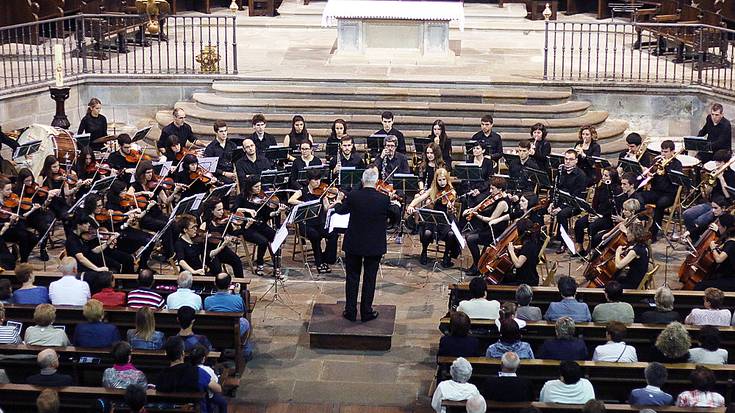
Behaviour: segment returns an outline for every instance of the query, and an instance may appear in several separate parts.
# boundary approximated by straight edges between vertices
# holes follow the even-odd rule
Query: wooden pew
[[[61,17],[65,16],[64,15],[64,0],[33,0],[38,3],[39,7],[39,12],[38,14],[39,20],[43,20]]]
[[[145,25],[148,20],[147,16],[138,15],[133,0],[82,0],[81,12],[85,14],[119,14],[119,18],[115,17],[85,18],[84,34],[79,27],[77,35],[82,43],[85,37],[92,39],[93,50],[87,51],[87,56],[104,60],[109,58],[109,54],[104,50],[111,50],[118,53],[129,53],[126,35],[133,32],[137,32],[137,39],[141,42],[145,41]],[[115,38],[114,44],[108,39]],[[79,43],[80,49],[83,44]]]
[[[60,413],[72,413],[87,412],[97,399],[104,399],[110,402],[124,403],[125,390],[113,390],[100,387],[88,387],[71,386],[58,388],[61,405]],[[36,413],[36,400],[43,388],[22,384],[0,384],[0,404],[7,412],[20,413]],[[185,411],[199,411],[199,402],[205,393],[165,393],[147,389],[147,403],[164,403],[176,405],[177,407],[166,409],[155,409],[150,411],[178,412]]]
[[[632,363],[599,362],[591,361],[578,361],[585,372],[585,376],[594,385],[596,398],[606,401],[626,402],[630,392],[634,388],[646,387],[644,371],[648,363],[644,362]],[[544,382],[559,377],[559,361],[534,359],[535,360],[522,360],[517,375],[531,379],[535,395],[539,394]],[[697,365],[690,363],[678,363],[674,364],[665,364],[668,372],[668,379],[662,389],[674,396],[685,390],[691,389],[691,382],[689,376]],[[487,377],[496,375],[500,368],[500,360],[481,357],[471,357],[466,359],[472,364],[473,369],[471,382],[480,386]],[[715,373],[716,379],[715,390],[730,400],[735,372],[735,366],[730,365],[722,366],[707,366]],[[437,381],[450,379],[449,369],[455,357],[437,357]]]
[[[643,324],[635,323],[627,325],[626,343],[635,347],[638,355],[639,360],[650,360],[652,347],[656,338],[666,326],[662,324]],[[527,323],[526,327],[521,331],[523,341],[529,342],[532,348],[537,351],[546,339],[554,338],[556,336],[555,329],[555,323],[542,321]],[[607,343],[605,324],[587,323],[576,323],[575,335],[582,337],[587,345],[590,358],[596,346]],[[483,349],[498,340],[499,334],[493,320],[481,320],[473,319],[471,326],[471,334],[479,339]],[[733,348],[735,344],[735,327],[719,327],[722,348]],[[441,318],[439,329],[443,332],[449,332],[449,317]],[[685,326],[694,342],[697,336],[698,326]],[[735,361],[735,355],[730,355],[730,362]]]
[[[0,28],[15,25],[34,22],[38,21],[38,14],[40,10],[39,4],[35,1],[29,0],[5,0],[0,3]],[[13,30],[4,31],[0,30],[0,44],[6,44],[20,42],[35,44],[39,43],[38,31],[31,31],[31,33],[23,33]]]
[[[524,408],[533,407],[537,408],[545,413],[578,413],[582,411],[583,405],[573,404],[563,404],[538,402],[518,403],[507,403],[487,401],[487,412],[518,412]],[[724,413],[726,408],[690,408],[670,406],[655,406],[656,412],[679,413]],[[625,404],[605,403],[605,407],[607,412],[638,413],[642,407]],[[447,413],[465,413],[465,401],[443,401],[442,405],[447,407]]]

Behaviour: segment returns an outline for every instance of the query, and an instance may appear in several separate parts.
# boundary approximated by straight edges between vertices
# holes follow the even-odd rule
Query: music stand
[[[512,163],[521,163],[520,156],[516,154],[510,153],[505,153],[504,152],[503,157],[505,160],[506,165],[508,166]]]
[[[289,147],[277,146],[269,146],[265,151],[265,157],[273,162],[284,161],[288,159]]]
[[[550,167],[553,171],[558,169],[560,165],[564,165],[564,155],[555,154],[551,152],[548,156],[549,163]]]
[[[416,210],[418,212],[421,222],[426,224],[435,225],[436,230],[434,232],[434,240],[438,251],[439,238],[438,234],[442,231],[439,230],[440,226],[448,227],[452,226],[445,212],[431,209],[420,208]],[[432,272],[437,272],[435,271],[444,272],[439,269],[439,260],[438,253],[435,257],[435,261],[432,268]],[[427,275],[427,283],[428,281],[428,273]]]
[[[699,152],[712,153],[712,149],[711,144],[706,137],[692,136],[684,136],[684,146],[685,150],[690,151],[695,151]]]
[[[325,153],[327,157],[331,158],[337,156],[340,146],[341,142],[327,142],[326,145]]]
[[[240,146],[237,146],[239,147],[232,152],[231,162],[234,166],[236,164],[238,160],[242,159],[245,155],[244,149]]]
[[[260,177],[260,182],[264,188],[277,188],[286,184],[289,179],[290,173],[286,171],[272,170],[266,170],[261,172]]]
[[[461,163],[453,165],[453,171],[456,178],[463,181],[476,182],[483,181],[482,176],[482,171],[480,166],[470,163]]]
[[[550,178],[547,172],[537,169],[529,167],[524,165],[522,168],[526,173],[528,177],[528,179],[540,188],[544,188],[551,189],[553,186],[551,182]]]
[[[288,218],[290,223],[294,224],[296,227],[295,229],[297,233],[296,236],[300,236],[298,226],[306,221],[318,218],[322,208],[322,199],[317,199],[312,201],[306,202],[295,206]],[[310,277],[314,282],[317,279],[314,277],[310,267],[309,268],[308,260],[304,256],[304,265]],[[317,288],[321,291],[321,288],[317,284]]]
[[[642,175],[643,169],[639,162],[628,159],[622,158],[619,161],[618,166],[621,167],[624,172],[631,172],[638,176]]]
[[[117,177],[115,176],[110,176],[101,179],[93,183],[92,187],[90,188],[90,192],[98,192],[103,193],[107,191],[110,187]]]
[[[412,174],[399,174],[395,173],[392,178],[392,184],[394,188],[397,192],[402,192],[407,195],[411,194],[412,195],[418,193],[419,191],[418,185],[419,181],[419,177]]]
[[[339,181],[341,187],[355,188],[360,187],[361,183],[362,176],[365,170],[366,169],[359,169],[344,167],[339,170]]]
[[[301,184],[306,184],[307,178],[307,174],[311,171],[318,171],[320,176],[320,180],[324,180],[329,179],[329,173],[330,173],[328,165],[319,165],[315,166],[308,166],[299,171],[298,172],[297,182]]]
[[[423,154],[425,151],[426,147],[432,143],[433,139],[432,138],[424,137],[417,137],[413,138],[413,140],[414,145],[416,154]]]
[[[475,146],[479,144],[482,145],[482,141],[470,140],[464,143],[465,149],[465,159],[469,162],[472,160],[473,156],[472,150]]]
[[[692,183],[691,178],[682,172],[671,170],[666,173],[670,176],[669,177],[674,185],[682,186],[684,188],[688,190],[692,190]]]
[[[600,165],[603,168],[607,168],[611,166],[611,164],[608,159],[600,157],[593,156],[589,156],[588,159],[589,159]]]
[[[228,184],[220,186],[214,189],[202,202],[206,202],[210,199],[217,197],[220,199],[227,197],[231,192],[235,186],[235,182],[231,184]]]
[[[89,145],[91,141],[91,134],[89,133],[84,133],[80,134],[73,135],[73,139],[78,143],[76,144],[80,147],[90,146]]]
[[[557,193],[558,202],[556,203],[560,204],[554,207],[563,205],[571,207],[575,209],[581,209],[578,203],[578,197],[575,196],[565,191],[558,190]]]
[[[135,259],[138,260],[146,249],[158,242],[162,236],[175,221],[177,217],[185,213],[189,213],[197,209],[205,194],[201,193],[190,196],[180,200],[176,205],[165,226],[159,231],[143,246],[138,249],[135,254]]]
[[[131,138],[131,141],[134,142],[141,140],[145,138],[152,128],[152,126],[148,126],[138,130]]]
[[[24,144],[17,147],[13,156],[13,158],[26,157],[31,155],[39,151],[42,141],[40,140],[35,141]]]
[[[366,140],[366,146],[371,153],[376,153],[382,151],[384,144],[384,140],[389,136],[396,136],[394,135],[380,135],[374,134],[365,138]]]

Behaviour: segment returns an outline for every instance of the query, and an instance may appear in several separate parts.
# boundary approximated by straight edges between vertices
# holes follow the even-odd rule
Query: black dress
[[[724,291],[735,291],[735,240],[727,240],[720,248],[723,252],[727,254],[727,258],[721,263],[716,265],[714,270],[709,278],[699,283],[695,286],[695,290],[704,290],[709,287],[713,287],[718,288]]]
[[[648,269],[649,255],[648,247],[644,244],[638,243],[633,246],[633,250],[637,256],[632,260],[628,266],[627,273],[623,270],[617,272],[616,277],[617,281],[620,282],[624,289],[637,289]]]
[[[90,114],[86,114],[81,120],[78,129],[77,134],[88,133],[90,134],[90,147],[95,150],[99,150],[105,145],[100,143],[98,144],[92,143],[95,139],[107,136],[107,131],[108,123],[106,117],[100,113],[97,117],[94,117]]]
[[[521,248],[516,253],[517,256],[525,256],[527,261],[519,268],[514,268],[513,273],[508,280],[508,277],[504,278],[503,283],[513,285],[526,284],[531,286],[535,286],[539,285],[539,276],[537,271],[538,259],[542,244],[540,240],[524,239]]]

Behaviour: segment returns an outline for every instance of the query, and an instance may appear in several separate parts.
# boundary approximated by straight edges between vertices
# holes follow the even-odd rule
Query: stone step
[[[437,118],[452,116],[459,112],[468,117],[478,118],[488,113],[501,117],[543,116],[545,118],[557,118],[583,115],[591,105],[588,101],[571,101],[558,104],[544,105],[502,104],[485,103],[392,101],[380,100],[376,101],[360,100],[324,100],[232,97],[221,96],[211,93],[194,93],[192,100],[203,108],[220,111],[237,111],[269,113],[299,113],[306,114],[319,113],[334,114],[334,107],[352,114],[378,114],[385,110],[392,110],[395,114],[408,115],[427,115]]]
[[[405,87],[375,86],[328,86],[333,83],[292,84],[274,83],[269,84],[240,82],[236,83],[214,82],[212,88],[217,95],[228,97],[293,98],[326,99],[374,100],[378,97],[383,100],[434,102],[498,103],[534,104],[565,103],[572,95],[571,89],[567,88],[556,90],[536,90],[509,88],[495,88],[479,89],[460,86],[453,88]]]
[[[531,118],[516,117],[506,118],[494,117],[494,125],[497,130],[508,132],[528,132],[531,126],[539,122],[545,125],[553,132],[575,132],[583,125],[591,125],[596,127],[604,122],[608,117],[608,113],[604,111],[588,111],[584,114],[576,117],[551,119],[539,117]],[[250,120],[253,113],[244,111],[222,111],[206,109],[193,102],[178,102],[176,106],[184,109],[190,122],[195,121],[202,124],[211,124],[218,119],[225,120],[231,127],[247,127],[251,126]],[[309,114],[305,116],[308,129],[329,129],[335,119],[341,118],[348,122],[350,132],[354,129],[365,129],[376,128],[380,127],[378,114],[352,114],[342,113],[336,108],[329,114]],[[441,118],[450,132],[476,132],[479,127],[479,117],[467,117],[454,116]],[[401,129],[425,130],[427,135],[436,117],[428,116],[396,115],[396,121]],[[292,118],[295,113],[267,113],[268,124],[270,128],[290,128]]]

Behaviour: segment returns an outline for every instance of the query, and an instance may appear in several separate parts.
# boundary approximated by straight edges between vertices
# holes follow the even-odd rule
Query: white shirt
[[[442,400],[446,400],[457,401],[466,400],[476,395],[479,395],[479,392],[475,385],[470,383],[461,383],[451,380],[445,380],[438,385],[433,396],[431,404],[432,408],[438,413],[445,413],[446,409],[441,406]]]
[[[497,319],[499,316],[500,303],[495,300],[488,300],[484,298],[475,298],[468,300],[464,300],[460,302],[457,311],[461,311],[463,312],[472,319]]]
[[[175,292],[168,295],[166,302],[168,309],[177,310],[181,307],[188,306],[192,308],[196,311],[200,311],[202,308],[202,300],[200,296],[195,293],[190,289],[184,288],[180,288]]]
[[[693,309],[690,314],[686,317],[685,322],[686,324],[699,325],[726,326],[730,326],[731,316],[730,310],[725,309]]]
[[[539,401],[544,402],[570,404],[584,404],[588,401],[595,398],[594,388],[588,379],[581,378],[577,383],[568,385],[557,379],[548,381],[544,385],[540,393]]]
[[[596,346],[592,360],[595,361],[620,362],[624,363],[627,362],[638,362],[636,349],[632,346],[628,346],[623,342],[614,343],[616,342],[609,341],[607,344]]]
[[[52,304],[56,305],[83,306],[91,297],[89,286],[86,282],[76,279],[74,275],[65,275],[58,280],[51,283],[49,287],[49,296]]]
[[[719,364],[717,365],[727,364],[728,360],[728,350],[721,348],[714,351],[710,351],[700,347],[689,349],[689,362],[700,364]]]

